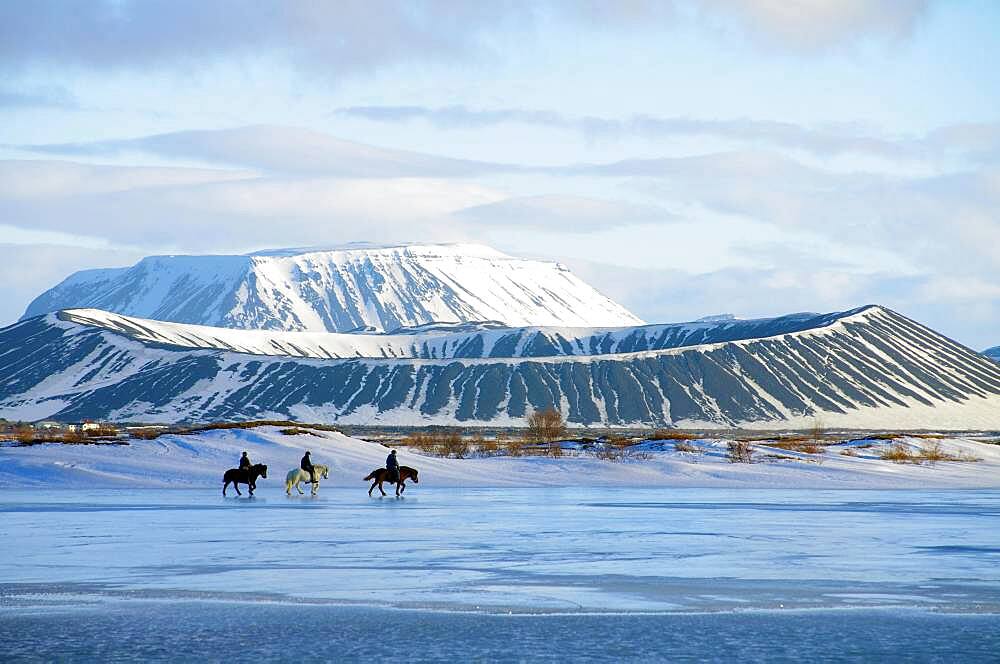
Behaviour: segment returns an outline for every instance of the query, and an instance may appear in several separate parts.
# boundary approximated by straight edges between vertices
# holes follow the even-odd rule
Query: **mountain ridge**
[[[887,308],[871,306],[831,315],[828,325],[770,336],[656,350],[586,356],[437,358],[311,358],[255,355],[216,349],[163,347],[105,329],[45,314],[0,330],[0,348],[17,349],[0,355],[0,416],[11,418],[101,419],[159,421],[233,420],[269,418],[366,424],[521,424],[531,410],[557,406],[573,426],[672,426],[784,428],[823,421],[825,426],[894,428],[1000,428],[1000,365]]]

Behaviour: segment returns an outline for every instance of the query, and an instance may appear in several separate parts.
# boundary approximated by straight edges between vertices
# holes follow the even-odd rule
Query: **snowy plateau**
[[[24,318],[68,308],[96,308],[142,318],[232,328],[322,332],[389,331],[402,327],[444,322],[493,321],[509,326],[628,326],[644,322],[579,279],[561,264],[515,258],[485,246],[475,244],[380,246],[361,244],[338,249],[286,249],[247,255],[146,257],[130,268],[92,270],[76,273],[35,299],[27,308]]]

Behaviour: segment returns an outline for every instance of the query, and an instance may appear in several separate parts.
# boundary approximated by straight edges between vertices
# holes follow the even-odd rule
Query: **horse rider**
[[[310,451],[306,451],[300,462],[300,468],[303,470],[308,472],[310,476],[310,482],[316,484],[314,467],[311,461],[310,456]]]
[[[386,460],[386,468],[388,472],[388,478],[391,482],[398,483],[399,481],[399,464],[396,455],[397,454],[396,450],[392,450]]]
[[[248,457],[248,451],[243,451],[239,461],[239,470],[249,473],[252,466],[250,459]]]

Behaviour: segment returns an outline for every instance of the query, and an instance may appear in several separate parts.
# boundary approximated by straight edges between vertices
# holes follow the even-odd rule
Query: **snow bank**
[[[891,441],[865,441],[832,446],[822,455],[805,454],[757,445],[758,464],[730,464],[726,459],[726,441],[715,439],[691,441],[702,453],[677,452],[670,441],[650,441],[635,448],[642,455],[620,462],[601,460],[591,455],[547,457],[443,459],[399,449],[401,463],[419,469],[421,482],[413,491],[428,487],[626,486],[786,488],[1000,488],[1000,446],[959,438],[932,440],[908,438],[901,442],[913,448],[939,443],[944,451],[983,459],[978,462],[938,462],[934,464],[898,464],[878,459],[879,450]],[[19,488],[36,486],[86,488],[123,486],[220,487],[222,472],[236,465],[241,451],[247,450],[252,460],[269,465],[269,477],[258,484],[263,491],[283,490],[285,472],[297,466],[304,450],[311,449],[313,461],[332,467],[327,485],[368,489],[362,478],[373,469],[383,466],[388,448],[330,431],[286,436],[273,426],[247,430],[217,430],[194,435],[167,435],[151,441],[134,440],[128,445],[69,445],[47,444],[24,447],[0,447],[0,488]],[[854,457],[840,454],[849,447],[854,447]]]

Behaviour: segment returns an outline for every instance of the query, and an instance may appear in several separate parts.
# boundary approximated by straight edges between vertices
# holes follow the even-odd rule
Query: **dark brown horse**
[[[239,490],[238,486],[240,483],[248,485],[249,493],[251,497],[256,487],[256,481],[258,477],[267,478],[267,466],[264,464],[254,464],[249,470],[245,470],[236,468],[231,468],[224,473],[224,478],[223,495],[225,496],[228,485],[232,483],[238,495],[242,495]]]
[[[373,471],[364,478],[365,481],[374,480],[368,492],[370,497],[375,488],[378,487],[383,497],[387,495],[382,486],[383,482],[389,481],[389,475],[387,469],[380,468]],[[405,481],[410,478],[415,483],[419,483],[418,472],[416,469],[406,466],[399,466],[399,482],[394,482],[396,485],[396,496],[400,496],[405,490]]]

